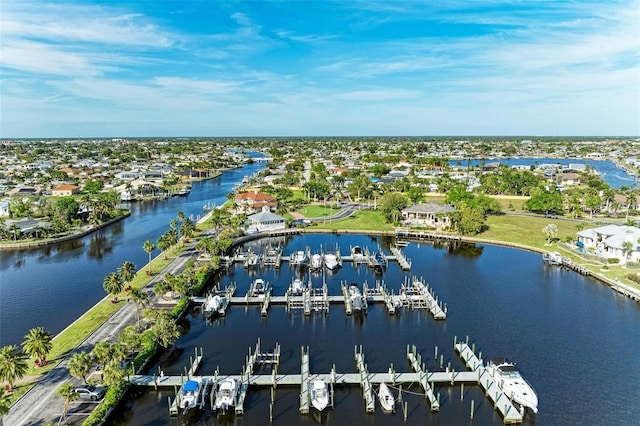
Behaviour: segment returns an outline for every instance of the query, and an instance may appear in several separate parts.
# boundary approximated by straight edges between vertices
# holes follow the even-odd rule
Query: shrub
[[[608,258],[607,261],[609,264],[618,264],[620,261],[620,259],[618,258]]]
[[[624,277],[626,278],[633,282],[637,284],[640,284],[640,276],[636,274],[628,274]]]

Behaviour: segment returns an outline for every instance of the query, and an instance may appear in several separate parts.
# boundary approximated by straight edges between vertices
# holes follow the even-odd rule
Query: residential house
[[[629,261],[640,262],[640,228],[634,226],[618,225],[606,225],[601,227],[583,230],[577,233],[578,240],[577,244],[579,248],[588,252],[607,258],[617,258],[623,264]]]
[[[69,184],[63,184],[51,190],[51,194],[54,196],[71,196],[71,195],[80,193],[80,187],[75,185]]]
[[[261,212],[248,216],[247,220],[248,222],[247,230],[244,232],[247,234],[252,234],[262,232],[266,232],[284,229],[286,228],[286,222],[285,218],[271,212],[268,205],[264,205]]]
[[[402,223],[409,226],[418,226],[432,228],[440,230],[450,227],[451,223],[450,215],[457,210],[453,206],[447,205],[442,205],[431,202],[429,203],[422,203],[411,206],[402,210]]]
[[[239,209],[243,209],[248,212],[257,212],[262,210],[265,205],[271,210],[275,210],[277,206],[276,200],[273,196],[257,191],[249,191],[236,195],[235,200]]]

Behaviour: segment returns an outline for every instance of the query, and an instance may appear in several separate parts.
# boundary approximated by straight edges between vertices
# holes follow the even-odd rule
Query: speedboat
[[[395,400],[394,396],[389,388],[386,383],[382,382],[379,387],[378,394],[378,398],[381,406],[384,411],[389,412],[395,412]]]
[[[311,403],[317,410],[321,412],[328,406],[329,402],[329,394],[328,390],[327,385],[324,381],[320,380],[314,380],[311,384],[310,395],[311,393]]]
[[[336,269],[340,266],[338,260],[336,253],[328,252],[324,254],[324,264],[327,269],[331,271],[335,270]]]
[[[359,246],[355,246],[351,248],[351,255],[354,262],[361,261],[363,257],[364,259],[364,254],[363,249]]]
[[[362,294],[360,290],[356,284],[352,284],[349,288],[350,297],[352,301],[353,309],[359,311],[363,310],[364,306],[364,302]]]
[[[294,278],[292,282],[290,287],[289,292],[292,295],[300,295],[303,293],[303,289],[304,285],[302,280],[299,278]]]
[[[219,411],[225,412],[229,407],[235,406],[235,402],[238,389],[238,384],[237,380],[233,379],[226,379],[220,383],[217,393],[214,406],[214,410]]]
[[[179,189],[177,193],[178,196],[185,196],[189,194],[191,189],[189,188],[191,187],[183,187]]]
[[[264,298],[266,294],[271,290],[269,284],[260,278],[256,278],[252,283],[249,292],[249,296],[254,297],[260,297]]]
[[[530,409],[533,413],[537,413],[538,409],[538,398],[532,386],[525,380],[512,362],[505,358],[494,358],[489,361],[486,370],[500,388],[505,394],[509,398],[523,409],[526,408]]]
[[[207,383],[205,379],[200,378],[200,379],[189,380],[184,383],[178,392],[177,396],[179,403],[179,407],[185,411],[197,407],[201,402],[204,397],[205,389]]]
[[[214,315],[218,313],[222,305],[223,300],[222,297],[216,294],[214,295],[209,294],[206,299],[202,309],[205,316],[209,316]]]
[[[294,254],[292,262],[295,265],[300,266],[304,266],[308,264],[309,260],[305,251],[301,250],[299,250]]]
[[[321,255],[316,253],[311,256],[310,268],[315,271],[320,271],[322,268],[323,264],[323,260]]]

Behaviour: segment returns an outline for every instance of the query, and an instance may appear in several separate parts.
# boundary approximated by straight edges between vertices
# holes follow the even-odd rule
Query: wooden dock
[[[287,310],[302,310],[306,316],[314,312],[328,313],[332,304],[343,304],[347,315],[353,315],[353,304],[347,283],[341,282],[341,295],[329,295],[327,285],[324,284],[320,287],[305,286],[302,293],[298,295],[291,294],[288,290],[283,296],[275,296],[270,292],[261,296],[252,296],[248,293],[244,296],[232,296],[236,286],[229,287],[224,293],[225,307],[235,305],[258,305],[262,316],[267,316],[271,305],[284,305]],[[434,294],[433,290],[421,279],[414,277],[402,285],[399,295],[391,294],[383,282],[377,281],[375,286],[369,287],[367,283],[363,283],[363,310],[367,310],[369,304],[383,304],[390,315],[394,315],[399,307],[404,307],[412,309],[427,309],[437,321],[446,319],[447,307]],[[192,297],[191,301],[195,304],[202,304],[206,301],[206,297]]]
[[[415,345],[407,345],[407,359],[411,366],[413,372],[395,372],[392,364],[387,372],[369,372],[362,347],[355,346],[354,355],[357,373],[337,373],[334,366],[329,373],[313,374],[310,369],[310,361],[309,348],[301,347],[301,363],[300,374],[278,374],[277,370],[280,360],[280,346],[276,343],[273,352],[262,352],[259,338],[254,351],[250,348],[240,375],[221,375],[217,368],[213,376],[187,376],[213,387],[210,400],[213,406],[217,385],[227,379],[236,379],[239,384],[239,392],[236,399],[235,412],[238,416],[244,414],[244,402],[248,391],[253,387],[299,386],[300,392],[300,401],[299,410],[301,414],[308,414],[310,410],[310,386],[313,380],[321,380],[330,385],[331,400],[333,401],[333,386],[361,386],[366,411],[370,413],[375,412],[374,384],[391,383],[395,386],[414,383],[420,384],[433,412],[440,409],[440,397],[434,393],[433,384],[456,386],[455,385],[473,384],[481,386],[494,407],[501,415],[505,424],[522,423],[523,415],[504,393],[486,371],[481,356],[475,355],[473,346],[469,348],[468,342],[458,342],[454,339],[454,349],[470,371],[457,372],[447,367],[446,371],[431,372],[427,370]],[[184,376],[135,375],[128,378],[130,383],[138,386],[173,387],[177,390],[186,380]],[[273,366],[271,374],[254,374],[255,366],[268,364]],[[196,372],[201,362],[202,353],[196,352],[196,360],[193,361],[189,372]],[[179,401],[169,399],[170,413],[178,414]],[[272,390],[271,411],[274,402]],[[204,408],[204,402],[200,402],[200,408]]]
[[[509,398],[500,388],[490,375],[487,373],[482,361],[481,356],[476,356],[473,348],[470,348],[466,342],[454,342],[454,347],[468,368],[472,370],[477,376],[477,382],[484,390],[487,397],[492,403],[495,409],[499,411],[503,418],[505,424],[523,423],[523,415],[513,404]]]

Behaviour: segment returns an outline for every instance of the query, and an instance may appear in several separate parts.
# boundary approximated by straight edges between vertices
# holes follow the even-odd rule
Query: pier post
[[[408,405],[406,401],[404,403],[404,420],[406,423],[408,412]]]
[[[474,413],[474,401],[472,398],[471,405],[470,419],[473,419]]]
[[[435,348],[435,352],[434,357],[436,360],[438,357],[438,347],[436,344]]]
[[[153,377],[154,385],[154,390],[158,391],[157,390],[158,382],[158,378],[156,374],[154,373]]]
[[[443,368],[443,356],[441,353],[440,358],[440,368]]]
[[[465,382],[461,383],[461,391],[460,400],[463,401],[464,393],[464,383]]]
[[[458,336],[454,335],[454,340],[453,338],[454,342],[454,348],[457,343],[457,337]]]

